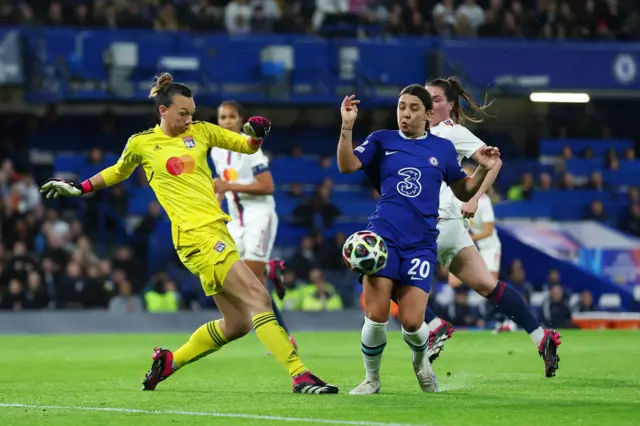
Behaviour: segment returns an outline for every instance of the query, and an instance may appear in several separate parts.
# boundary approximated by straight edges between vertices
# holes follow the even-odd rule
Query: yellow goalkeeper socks
[[[265,312],[255,315],[252,319],[253,325],[258,338],[271,353],[288,371],[291,377],[298,375],[306,371],[305,367],[283,328],[279,324],[273,312]]]
[[[199,327],[191,336],[185,344],[173,353],[174,359],[174,370],[185,365],[196,361],[218,350],[229,341],[223,334],[220,327],[220,320],[216,320],[207,323]]]

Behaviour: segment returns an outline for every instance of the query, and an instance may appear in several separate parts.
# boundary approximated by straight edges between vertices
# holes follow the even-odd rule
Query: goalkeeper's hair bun
[[[149,98],[154,98],[158,96],[164,89],[166,89],[172,85],[174,81],[172,75],[168,73],[164,73],[155,77],[154,82],[149,94]]]
[[[154,99],[157,112],[160,106],[170,107],[171,106],[176,95],[180,95],[189,98],[193,97],[191,89],[187,86],[183,84],[174,82],[172,75],[168,73],[163,73],[155,78],[154,83],[150,91],[149,98]]]

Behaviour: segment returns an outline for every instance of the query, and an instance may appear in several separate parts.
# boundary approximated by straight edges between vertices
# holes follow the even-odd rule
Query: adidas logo
[[[152,150],[156,151],[161,149],[159,145],[155,145],[154,149]]]

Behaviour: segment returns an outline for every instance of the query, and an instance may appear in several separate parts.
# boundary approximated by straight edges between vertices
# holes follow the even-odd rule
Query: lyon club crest
[[[194,148],[195,146],[195,142],[192,136],[187,136],[183,137],[184,144],[186,148]]]

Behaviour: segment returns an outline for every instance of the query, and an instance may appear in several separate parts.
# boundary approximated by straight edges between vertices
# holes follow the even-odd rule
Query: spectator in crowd
[[[225,27],[228,33],[233,34],[243,34],[250,33],[251,29],[251,21],[253,13],[253,9],[248,0],[233,0],[226,5],[224,15]]]
[[[346,268],[343,258],[342,249],[347,237],[343,232],[338,232],[330,242],[322,249],[320,262],[319,263],[320,267],[325,270],[340,271],[344,271]]]
[[[609,149],[606,154],[605,165],[605,169],[612,170],[617,170],[619,167],[618,161],[619,161],[616,151],[613,149]]]
[[[180,306],[180,297],[174,282],[165,278],[161,278],[156,280],[152,288],[145,292],[144,295],[145,302],[148,312],[157,313],[162,313],[177,312]]]
[[[598,200],[595,200],[590,203],[586,216],[585,214],[585,220],[593,220],[606,225],[612,225],[612,222],[605,210],[604,206],[602,202]]]
[[[550,174],[544,172],[540,174],[539,179],[539,184],[538,188],[536,188],[537,191],[544,192],[552,190],[552,179],[550,175]]]
[[[454,300],[450,303],[445,312],[445,317],[452,325],[460,327],[477,327],[484,328],[485,324],[477,308],[470,305],[468,299],[468,288],[465,286],[459,286],[454,289]]]
[[[575,183],[574,177],[571,173],[567,172],[565,172],[562,176],[562,177],[561,181],[559,185],[559,189],[567,191],[577,189],[577,187]]]
[[[588,183],[587,186],[588,189],[594,190],[602,192],[607,190],[608,189],[604,183],[603,178],[601,173],[597,171],[593,171],[591,175]]]
[[[515,259],[511,264],[510,268],[509,277],[509,281],[512,286],[516,289],[527,303],[530,304],[531,295],[533,294],[534,290],[533,286],[526,279],[526,274],[522,263],[519,259]]]
[[[553,285],[550,289],[548,298],[543,303],[541,307],[541,318],[544,325],[550,328],[572,328],[571,310],[564,299],[564,291],[562,285]]]
[[[334,311],[343,309],[343,301],[333,285],[327,282],[321,269],[317,268],[312,268],[309,275],[310,283],[306,284],[302,286],[299,293],[300,297],[300,311]]]
[[[435,5],[432,11],[432,16],[435,34],[442,36],[451,36],[456,22],[456,17],[454,7],[454,0],[442,0]]]
[[[144,312],[144,307],[142,299],[137,295],[132,294],[132,288],[130,283],[126,280],[122,280],[118,285],[118,294],[110,299],[108,308],[109,312],[120,315],[127,313],[137,313]]]
[[[20,280],[16,278],[14,278],[9,281],[8,290],[4,295],[0,293],[0,309],[6,310],[17,311],[22,311],[25,307],[26,301],[23,289],[23,286]]]
[[[283,299],[278,298],[276,290],[272,290],[272,298],[280,310],[291,311],[299,309],[300,299],[300,290],[302,286],[302,281],[296,277],[296,274],[290,269],[285,272],[283,278],[283,285],[288,289]]]
[[[580,299],[574,305],[572,308],[572,313],[592,312],[596,310],[595,306],[593,302],[593,296],[589,290],[585,289],[580,294]]]
[[[627,161],[635,161],[636,159],[635,149],[632,147],[628,147],[630,148],[625,149],[624,154],[624,159]]]
[[[43,286],[40,274],[36,271],[31,271],[28,275],[26,288],[24,292],[24,308],[27,309],[39,310],[47,308],[49,305],[49,295],[48,295],[45,287]]]
[[[309,229],[314,229],[331,228],[335,220],[340,214],[339,210],[330,200],[333,183],[328,179],[317,187],[314,196],[308,199],[293,210],[293,215],[297,223]]]
[[[291,259],[287,262],[288,268],[294,272],[297,278],[304,280],[308,280],[310,271],[318,262],[317,249],[316,249],[314,240],[312,236],[309,235],[302,238],[300,245],[300,247]]]
[[[632,235],[640,238],[640,203],[637,202],[630,205],[629,210],[629,216],[623,223],[623,230]]]
[[[545,285],[543,287],[544,292],[548,292],[553,285],[562,285],[561,280],[560,274],[558,270],[554,268],[549,270],[547,281]]]
[[[466,18],[471,28],[475,31],[484,23],[484,13],[482,8],[478,5],[477,5],[475,0],[463,0],[462,4],[457,8],[456,13],[456,17],[458,20],[462,17]]]
[[[528,200],[532,197],[534,190],[534,182],[533,177],[531,173],[524,173],[522,176],[522,180],[520,184],[512,186],[509,190],[507,196],[510,201]]]
[[[590,159],[594,158],[594,153],[590,146],[588,147],[583,151],[582,156],[584,159]]]

